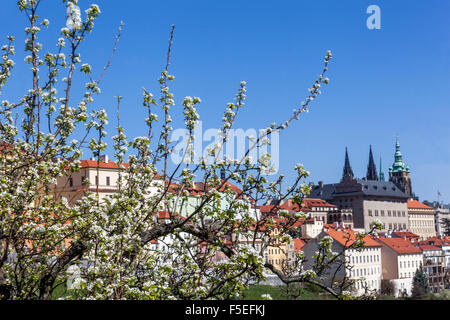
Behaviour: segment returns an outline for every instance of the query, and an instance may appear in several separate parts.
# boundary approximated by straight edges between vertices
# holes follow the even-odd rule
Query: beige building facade
[[[413,245],[411,242],[402,238],[396,238],[380,237],[375,240],[382,245],[381,249],[382,265],[382,278],[385,280],[390,280],[395,286],[395,296],[399,296],[403,294],[411,295],[413,277],[417,269],[421,267],[423,263],[423,255],[422,250]]]
[[[114,195],[118,191],[119,185],[119,176],[126,181],[127,175],[124,169],[130,165],[126,163],[122,164],[124,168],[120,168],[118,164],[112,161],[106,155],[101,157],[99,162],[93,159],[89,160],[81,160],[80,166],[80,170],[71,174],[57,178],[57,182],[53,189],[53,193],[55,197],[59,198],[63,197],[67,199],[70,205],[74,205],[76,201],[81,199],[87,192],[98,192],[100,200],[104,199],[105,197]],[[148,190],[149,194],[155,193],[159,187],[163,185],[163,181],[158,176],[153,182],[153,186]]]
[[[433,208],[422,203],[416,200],[408,200],[408,214],[410,229],[410,231],[420,236],[420,240],[425,240],[432,237],[436,236],[435,220],[435,216],[436,212]]]
[[[341,264],[334,264],[323,274],[326,284],[329,285],[332,279],[339,281],[346,277],[355,281],[352,294],[358,296],[367,293],[378,293],[381,287],[381,276],[382,272],[381,257],[381,245],[370,236],[366,235],[363,239],[365,246],[364,248],[354,249],[350,247],[358,234],[354,230],[344,227],[337,226],[326,224],[323,229],[323,232],[319,234],[316,238],[312,239],[305,244],[302,249],[307,260],[304,268],[308,269],[312,268],[311,258],[318,250],[318,244],[324,237],[328,236],[333,239],[332,247],[332,251],[338,253],[344,252],[343,260]]]

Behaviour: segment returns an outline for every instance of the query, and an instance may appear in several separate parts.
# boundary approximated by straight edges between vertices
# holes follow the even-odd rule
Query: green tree
[[[420,267],[420,268],[416,270],[413,280],[411,298],[414,299],[418,300],[423,299],[430,293],[430,288],[429,284],[428,279],[422,267]]]

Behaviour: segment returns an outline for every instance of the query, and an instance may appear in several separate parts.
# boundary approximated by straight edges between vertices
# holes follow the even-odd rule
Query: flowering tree
[[[174,28],[171,34],[166,66],[159,79],[160,89],[159,99],[144,88],[143,103],[148,135],[128,140],[120,123],[120,105],[121,97],[117,97],[117,133],[113,138],[119,176],[117,193],[101,199],[98,192],[88,192],[73,204],[54,191],[60,177],[69,177],[80,170],[81,148],[86,144],[99,163],[106,146],[105,140],[108,117],[105,110],[94,110],[91,106],[95,96],[100,94],[99,85],[110,63],[111,58],[97,81],[93,78],[91,65],[81,62],[79,47],[92,31],[101,8],[92,4],[83,16],[76,0],[63,0],[67,8],[67,24],[57,42],[57,51],[43,54],[43,46],[39,41],[39,35],[50,23],[48,19],[39,20],[37,13],[40,0],[20,0],[17,6],[28,18],[25,62],[31,66],[32,88],[15,102],[1,101],[0,148],[0,297],[8,299],[51,299],[53,290],[66,283],[73,268],[79,270],[80,279],[69,297],[103,299],[191,299],[234,298],[247,285],[265,280],[268,269],[278,275],[285,282],[311,282],[339,297],[342,293],[320,282],[320,272],[330,262],[324,258],[315,271],[303,272],[301,255],[295,256],[289,270],[277,270],[263,258],[266,247],[290,242],[289,229],[302,215],[285,212],[269,215],[258,215],[257,207],[271,198],[290,199],[299,205],[310,189],[301,181],[309,174],[300,164],[295,167],[296,182],[288,189],[281,188],[284,176],[269,182],[264,174],[270,167],[270,157],[266,154],[253,163],[249,156],[251,149],[269,143],[269,134],[284,130],[303,113],[308,111],[310,104],[320,93],[321,86],[330,82],[325,76],[332,56],[330,51],[325,55],[323,71],[310,89],[307,98],[285,123],[270,125],[246,152],[242,159],[230,160],[219,156],[239,111],[245,106],[246,84],[241,82],[234,102],[227,104],[221,128],[222,139],[199,164],[192,163],[193,151],[187,147],[182,162],[169,172],[168,159],[176,144],[170,140],[171,126],[171,107],[176,103],[168,85],[175,79],[168,71]],[[185,97],[182,102],[185,124],[189,134],[189,146],[194,141],[193,128],[200,118],[196,109],[202,101],[196,97]],[[0,91],[6,85],[14,65],[14,36],[3,46],[0,73]],[[74,74],[78,71],[86,75],[85,94],[78,98],[73,96]],[[156,241],[165,242],[165,251],[155,250],[151,244]],[[275,237],[272,232],[277,225],[277,219],[283,219],[283,226]],[[329,243],[323,243],[321,252],[325,256],[331,254]],[[239,240],[239,235],[252,240],[244,246]],[[76,128],[84,128],[83,135],[77,134]],[[119,30],[113,54],[120,36]],[[164,118],[158,122],[158,114]]]

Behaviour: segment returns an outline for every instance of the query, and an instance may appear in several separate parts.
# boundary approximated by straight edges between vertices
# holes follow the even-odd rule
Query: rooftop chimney
[[[324,186],[323,181],[319,181],[318,184],[320,188],[323,188],[323,184]]]
[[[108,155],[101,155],[99,158],[101,162],[107,163],[109,162],[109,158]]]

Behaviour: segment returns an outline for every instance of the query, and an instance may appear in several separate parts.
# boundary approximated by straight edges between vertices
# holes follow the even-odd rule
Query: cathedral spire
[[[374,160],[373,159],[373,155],[371,145],[370,147],[369,158],[369,162],[366,176],[367,180],[378,180],[378,177]]]
[[[385,181],[385,178],[382,165],[382,159],[380,156],[380,167],[379,180],[381,181]]]
[[[343,172],[342,180],[344,180],[345,177],[350,177],[352,180],[354,176],[352,169],[350,165],[347,148],[346,146],[345,155],[345,162]]]

